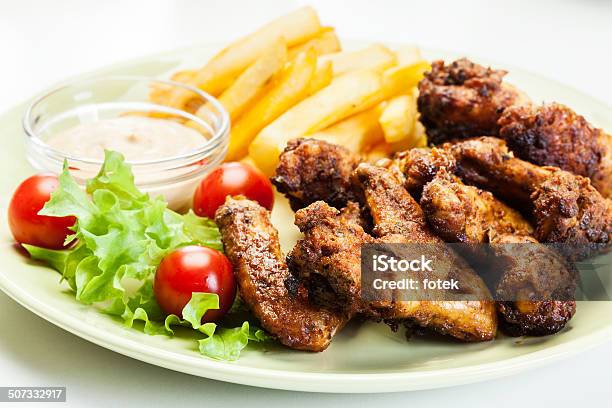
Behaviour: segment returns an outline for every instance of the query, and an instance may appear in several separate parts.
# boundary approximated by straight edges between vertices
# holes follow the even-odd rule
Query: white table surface
[[[316,6],[324,23],[334,25],[343,38],[413,42],[432,48],[455,50],[515,65],[553,78],[582,90],[612,105],[612,81],[610,76],[612,33],[612,2],[604,0],[496,1],[385,1],[357,0],[344,1],[314,0],[309,2],[264,0],[250,1],[145,0],[141,1],[95,0],[1,0],[0,8],[0,110],[4,110],[55,82],[75,74],[125,59],[200,43],[226,41],[247,32],[275,16],[306,3]],[[266,390],[216,382],[169,371],[118,355],[63,331],[27,311],[0,293],[0,386],[67,385],[68,404],[74,406],[238,406],[337,406],[341,404],[379,406],[391,405],[477,407],[555,404],[559,406],[609,406],[612,399],[608,367],[612,361],[612,342],[573,357],[517,376],[476,384],[439,390],[377,395],[325,395]]]

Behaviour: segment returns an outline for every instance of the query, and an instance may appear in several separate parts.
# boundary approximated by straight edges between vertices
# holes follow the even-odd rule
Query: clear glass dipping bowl
[[[180,121],[192,121],[205,139],[202,145],[182,155],[163,157],[155,160],[139,161],[130,161],[137,186],[152,195],[162,195],[168,202],[170,208],[180,211],[189,207],[193,193],[199,181],[214,167],[222,162],[227,152],[230,124],[229,115],[215,98],[193,87],[176,82],[142,77],[115,76],[77,80],[61,85],[36,98],[28,108],[23,119],[27,148],[27,159],[36,170],[58,174],[62,171],[64,160],[68,161],[72,174],[81,185],[98,173],[103,160],[71,156],[65,152],[57,150],[47,144],[49,137],[56,133],[80,124],[137,113],[151,114],[158,117],[168,115]],[[165,92],[176,88],[188,93],[188,106],[202,106],[197,116],[184,110],[172,108],[149,99],[151,92]]]

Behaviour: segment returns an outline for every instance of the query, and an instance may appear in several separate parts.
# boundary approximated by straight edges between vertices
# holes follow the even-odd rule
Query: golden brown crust
[[[457,174],[465,181],[490,191],[530,215],[536,227],[535,237],[538,241],[546,243],[565,243],[579,247],[593,244],[602,247],[612,245],[612,205],[610,200],[603,198],[596,189],[591,186],[589,179],[566,172],[554,167],[541,167],[514,157],[507,149],[503,140],[489,137],[482,137],[445,145],[453,154],[457,162]]]
[[[494,263],[483,268],[496,294],[496,299],[506,301],[496,302],[503,331],[511,335],[546,335],[560,331],[575,313],[575,301],[559,301],[558,299],[573,299],[575,288],[575,271],[558,255],[532,238],[533,228],[519,213],[498,200],[490,193],[471,186],[466,186],[442,167],[433,180],[425,186],[421,200],[421,205],[433,230],[446,241],[473,244],[490,242],[494,257],[490,258]],[[481,251],[487,249],[474,247],[468,252],[477,259],[482,259]],[[497,276],[490,276],[492,271]]]
[[[434,178],[440,169],[445,169],[452,173],[456,170],[456,162],[453,156],[447,150],[435,147],[433,148],[415,148],[405,151],[397,153],[394,159],[394,162],[404,176],[404,186],[416,200],[419,200],[424,186]]]
[[[507,234],[496,237],[491,248],[495,257],[490,269],[502,272],[500,278],[495,287],[498,311],[501,317],[500,328],[507,334],[513,336],[531,335],[540,336],[553,334],[561,330],[574,315],[576,308],[575,295],[577,280],[577,270],[552,248],[539,244],[533,237]]]
[[[532,235],[533,227],[516,211],[495,198],[491,193],[462,183],[458,178],[451,175],[445,169],[441,169],[433,180],[425,186],[420,203],[434,232],[448,242],[477,243],[486,243],[497,236],[505,234]]]
[[[604,246],[612,245],[612,201],[601,196],[587,178],[573,175],[567,172],[558,170],[553,172],[550,176],[535,189],[531,197],[534,203],[534,218],[538,220],[536,231],[536,238],[543,242],[549,242],[570,243],[579,247],[594,244]]]
[[[558,332],[564,328],[575,313],[576,309],[576,301],[561,301],[553,300],[551,301],[527,302],[498,302],[499,313],[504,317],[500,322],[500,328],[508,335],[517,337],[525,335],[538,336],[550,335]]]
[[[584,117],[577,114],[566,106],[556,103],[536,107],[531,105],[507,108],[498,123],[500,127],[500,136],[506,140],[508,148],[518,157],[538,165],[547,166],[554,166],[578,175],[590,178],[595,186],[605,198],[612,194],[612,142],[609,135],[605,134],[601,129],[594,128]]]
[[[439,238],[429,231],[423,212],[417,202],[413,199],[394,174],[387,169],[363,163],[357,167],[353,176],[356,184],[361,188],[374,223],[373,233],[379,237],[395,234],[413,238],[415,242],[440,242]]]
[[[282,344],[295,349],[313,351],[321,351],[327,348],[334,334],[347,322],[348,318],[344,313],[325,309],[311,305],[306,297],[291,296],[286,285],[289,276],[289,272],[281,252],[276,229],[271,225],[268,211],[255,202],[242,198],[228,198],[223,206],[217,210],[215,220],[221,232],[226,254],[233,265],[241,297],[266,330],[278,338]]]
[[[530,214],[532,207],[531,194],[536,187],[550,175],[550,170],[518,159],[510,152],[503,140],[491,137],[479,137],[455,143],[449,143],[444,145],[453,155],[457,161],[457,175],[469,184],[475,185],[496,195],[514,207],[519,209],[525,213]]]
[[[350,180],[350,175],[359,162],[359,158],[344,147],[316,139],[292,139],[279,158],[279,162],[275,174],[271,179],[278,191],[286,195],[293,210],[296,211],[316,201],[324,201],[336,208],[343,208],[348,201],[357,201]]]
[[[439,246],[444,253],[437,258],[437,267],[431,278],[448,279],[451,275],[443,276],[448,272],[464,284],[478,300],[472,301],[417,301],[396,303],[394,312],[397,317],[408,318],[420,326],[430,328],[438,332],[449,335],[465,341],[486,341],[495,338],[497,323],[494,302],[482,299],[491,299],[490,295],[484,283],[460,258],[449,249]],[[361,163],[355,171],[354,177],[357,183],[363,190],[364,196],[375,225],[373,232],[379,237],[378,242],[390,243],[433,244],[440,244],[444,242],[429,230],[423,211],[402,185],[400,180],[390,171],[383,168]]]
[[[504,110],[510,106],[525,103],[526,97],[512,87],[502,83],[502,79],[506,75],[506,71],[492,69],[481,66],[463,58],[446,65],[443,61],[433,61],[432,69],[419,84],[419,96],[417,102],[421,120],[427,131],[428,138],[430,143],[436,144],[455,139],[460,139],[482,135],[497,135],[499,128],[497,122]]]
[[[287,258],[288,265],[292,272],[301,279],[309,282],[318,281],[321,277],[327,282],[336,295],[336,307],[346,310],[347,314],[364,313],[367,308],[361,300],[361,256],[360,252],[362,244],[375,242],[373,238],[364,232],[358,221],[356,206],[350,205],[341,212],[322,201],[318,201],[296,212],[295,223],[304,235],[298,242]]]
[[[607,246],[612,245],[612,217],[610,200],[603,198],[599,192],[591,186],[589,180],[554,167],[542,167],[515,157],[508,149],[504,140],[492,137],[479,137],[452,143],[446,143],[441,148],[431,149],[415,149],[401,154],[395,161],[402,170],[407,184],[415,191],[422,187],[422,183],[427,182],[442,169],[455,174],[468,184],[484,189],[530,218],[536,227],[535,237],[541,242],[550,243],[564,243],[573,245],[578,249],[593,246],[593,250],[603,250]],[[441,222],[459,222],[459,218],[446,216],[437,218]],[[426,207],[432,204],[432,196],[422,203]],[[447,226],[439,225],[441,229],[452,229],[453,223]],[[442,231],[438,231],[447,239],[453,238]],[[443,208],[441,200],[437,200],[437,208]],[[451,200],[446,206],[454,205]],[[430,189],[436,188],[435,183]],[[583,257],[589,252],[585,251]]]

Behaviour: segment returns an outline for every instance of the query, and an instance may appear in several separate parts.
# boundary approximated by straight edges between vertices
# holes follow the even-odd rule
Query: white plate
[[[263,387],[318,392],[379,392],[424,389],[473,382],[511,374],[578,352],[612,338],[612,302],[592,302],[579,304],[576,316],[562,332],[551,337],[518,339],[502,337],[493,342],[477,344],[462,344],[451,340],[431,339],[413,339],[406,343],[402,333],[393,333],[383,324],[367,323],[361,326],[351,325],[338,335],[328,350],[317,354],[293,351],[277,346],[247,348],[239,361],[231,363],[212,360],[198,355],[196,342],[189,334],[172,338],[161,336],[148,336],[136,330],[125,328],[121,323],[76,302],[65,286],[59,285],[59,275],[47,268],[30,262],[13,247],[6,223],[0,222],[0,288],[19,303],[50,322],[94,343],[130,357],[178,371],[218,380]],[[528,92],[534,100],[560,101],[571,106],[598,126],[612,130],[612,111],[602,103],[563,85],[511,67],[503,67],[512,71],[509,80]],[[6,214],[7,205],[13,190],[21,180],[32,172],[25,159],[20,121],[26,105],[20,105],[0,117],[0,139],[3,147],[0,152],[0,213]],[[86,75],[132,74],[163,77],[180,67],[200,66],[218,47],[207,46],[161,54],[105,68]],[[285,248],[295,239],[291,213],[284,202],[275,207],[273,221],[280,226]],[[431,52],[428,57],[454,58],[450,53]],[[484,59],[475,58],[478,62],[489,63]]]

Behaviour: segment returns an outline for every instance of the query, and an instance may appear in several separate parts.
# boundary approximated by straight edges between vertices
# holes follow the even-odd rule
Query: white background
[[[586,92],[612,105],[612,0],[500,1],[378,1],[366,0],[336,1],[235,1],[177,0],[153,1],[0,0],[0,110],[4,110],[57,81],[99,66],[151,53],[208,42],[224,42],[246,33],[273,17],[306,3],[314,4],[325,24],[334,25],[343,38],[413,42],[426,47],[453,50],[515,65],[560,81]],[[425,406],[484,407],[548,405],[553,402],[558,406],[610,406],[612,397],[608,368],[612,360],[612,344],[604,345],[573,358],[513,377],[472,385],[439,390],[381,395],[332,395],[296,393],[266,390],[221,383],[172,372],[120,356],[66,333],[25,310],[0,293],[0,386],[67,385],[69,404],[75,406],[238,406],[337,406],[341,404],[361,406]]]

